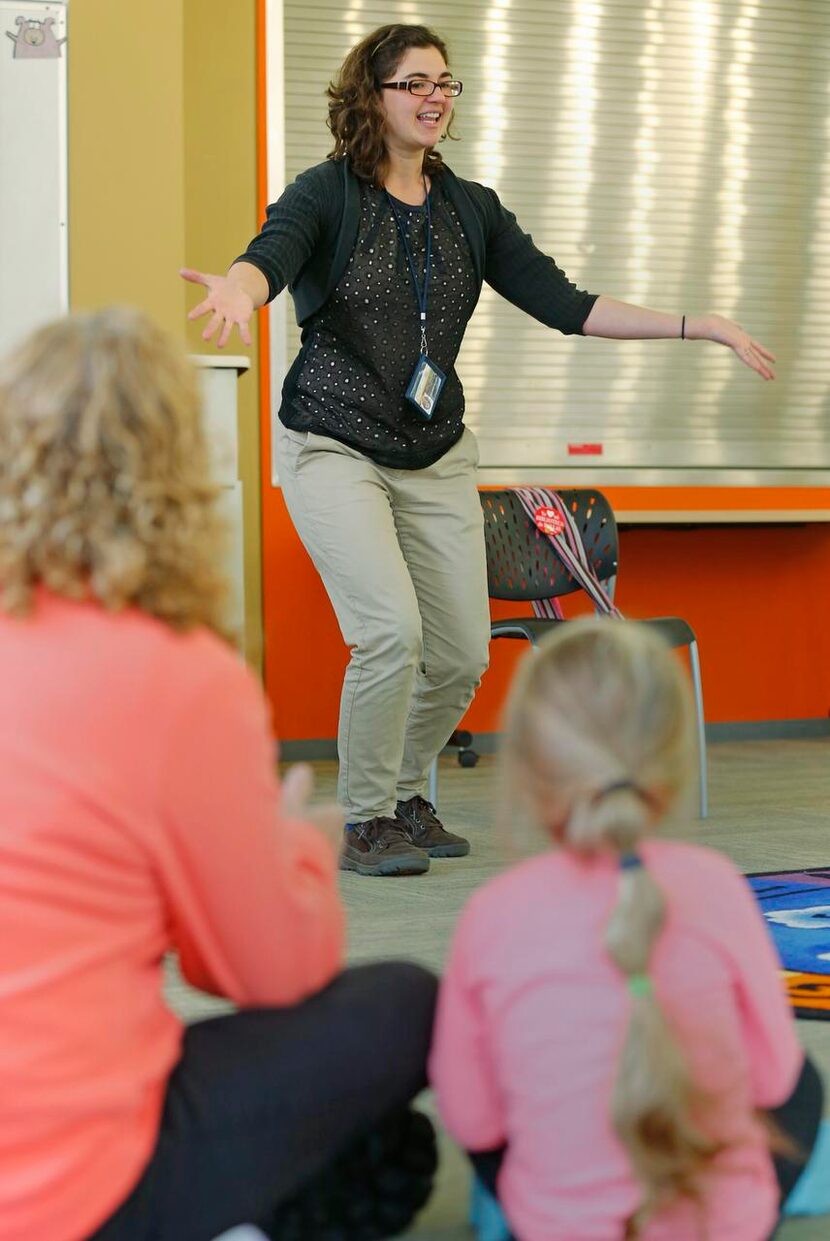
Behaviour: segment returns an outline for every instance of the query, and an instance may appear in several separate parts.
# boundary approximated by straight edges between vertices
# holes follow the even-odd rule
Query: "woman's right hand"
[[[202,333],[202,340],[209,341],[221,327],[217,348],[225,348],[235,325],[238,329],[242,342],[250,348],[252,342],[248,324],[255,308],[252,296],[227,276],[203,273],[194,269],[182,268],[179,274],[187,281],[203,285],[208,291],[207,296],[188,313],[188,320],[193,321],[210,313],[212,317]]]

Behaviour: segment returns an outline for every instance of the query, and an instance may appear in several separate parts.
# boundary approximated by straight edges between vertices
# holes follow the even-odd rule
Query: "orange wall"
[[[708,722],[818,718],[830,715],[830,524],[675,528],[630,528],[622,532],[617,602],[630,617],[676,613],[686,618],[698,632]],[[336,733],[339,692],[347,655],[323,587],[287,516],[280,492],[266,485],[264,511],[265,674],[278,736],[288,740],[334,737]],[[524,644],[504,641],[492,644],[492,663],[465,722],[475,732],[498,732],[500,709],[512,669]],[[746,490],[676,493],[672,505],[670,489],[605,489],[617,508],[688,508],[693,497],[709,496],[707,507],[727,508],[730,493],[735,507],[773,508],[771,491],[753,501]],[[828,507],[828,492],[792,492],[793,507]],[[514,604],[493,604],[502,617],[522,610]]]

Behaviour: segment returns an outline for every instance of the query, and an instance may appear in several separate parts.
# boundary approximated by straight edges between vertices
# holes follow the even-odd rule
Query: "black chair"
[[[514,488],[479,492],[484,515],[489,597],[502,600],[531,601],[565,596],[581,589],[558,557],[547,536],[542,533],[527,514]],[[557,490],[558,496],[565,502],[581,537],[589,563],[612,598],[618,567],[618,538],[615,517],[606,496],[594,489]],[[699,790],[700,818],[708,817],[708,798],[704,719],[699,657],[695,634],[690,625],[680,617],[660,617],[639,621],[660,632],[673,648],[688,647],[695,704],[699,758]],[[524,639],[536,647],[541,637],[560,621],[532,616],[493,621],[490,638]]]

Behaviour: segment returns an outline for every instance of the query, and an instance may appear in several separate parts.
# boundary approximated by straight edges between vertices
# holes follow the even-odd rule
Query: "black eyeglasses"
[[[411,79],[406,81],[390,82],[380,84],[382,89],[406,90],[413,95],[426,97],[431,95],[437,87],[445,97],[455,98],[461,95],[463,88],[462,82],[454,80],[435,82],[423,79]]]

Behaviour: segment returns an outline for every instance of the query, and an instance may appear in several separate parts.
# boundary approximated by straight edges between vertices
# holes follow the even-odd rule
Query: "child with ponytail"
[[[646,626],[590,619],[566,624],[522,665],[512,693],[505,740],[505,805],[534,819],[555,847],[493,879],[471,898],[457,928],[441,994],[430,1065],[439,1108],[449,1133],[469,1151],[480,1176],[497,1194],[519,1241],[765,1241],[775,1229],[782,1195],[791,1187],[814,1139],[821,1113],[821,1087],[796,1038],[772,945],[745,881],[726,858],[708,849],[654,838],[661,824],[681,802],[692,768],[691,718],[685,679],[672,653]]]

